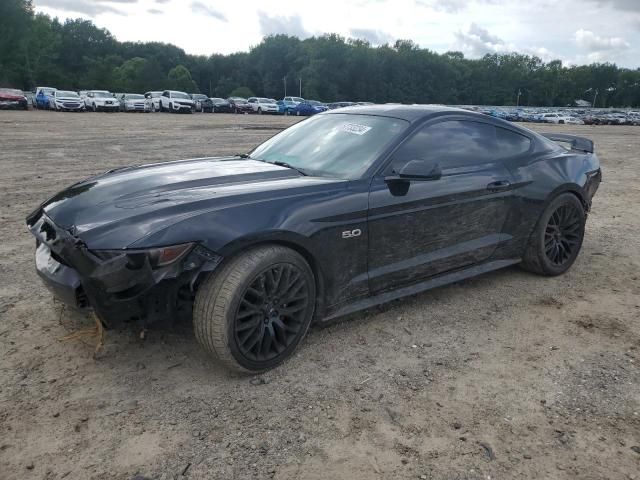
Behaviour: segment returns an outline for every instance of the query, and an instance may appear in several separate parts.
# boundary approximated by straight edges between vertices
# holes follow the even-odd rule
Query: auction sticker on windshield
[[[364,125],[349,123],[342,125],[342,130],[345,132],[354,134],[358,135],[362,135],[366,133],[371,130],[372,127]]]

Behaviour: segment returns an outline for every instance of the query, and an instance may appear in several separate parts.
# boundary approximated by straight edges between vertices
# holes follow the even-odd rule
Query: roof
[[[390,105],[364,105],[366,106],[357,105],[328,111],[327,114],[334,114],[338,113],[347,114],[355,114],[383,116],[397,118],[412,122],[424,119],[426,117],[444,113],[462,113],[472,115],[475,113],[462,109],[437,105],[405,105],[394,104]]]

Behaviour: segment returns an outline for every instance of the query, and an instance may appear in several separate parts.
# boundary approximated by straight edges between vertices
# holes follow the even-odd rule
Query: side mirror
[[[411,160],[404,165],[396,175],[384,178],[388,181],[400,180],[431,181],[440,179],[442,175],[441,169],[438,163],[433,161],[417,160]]]

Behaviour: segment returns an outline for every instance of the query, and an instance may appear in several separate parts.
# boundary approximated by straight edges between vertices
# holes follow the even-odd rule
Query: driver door
[[[371,181],[368,218],[369,234],[369,283],[371,292],[375,293],[418,282],[426,278],[487,260],[499,244],[510,238],[502,232],[510,205],[512,177],[496,152],[496,127],[488,123],[464,120],[445,120],[429,124],[418,130],[395,151],[389,166]],[[410,170],[409,176],[402,177],[403,170]],[[421,165],[425,172],[418,172]]]

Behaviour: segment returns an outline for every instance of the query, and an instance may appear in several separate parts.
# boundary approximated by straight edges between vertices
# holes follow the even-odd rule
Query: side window
[[[528,151],[530,147],[530,140],[526,136],[482,122],[454,120],[456,121],[445,121],[422,128],[395,151],[392,164],[395,171],[411,160],[422,160],[439,164],[441,168],[455,168],[485,163],[511,157]]]
[[[500,127],[496,127],[496,151],[498,159],[504,159],[514,157],[525,153],[529,151],[531,147],[531,140],[526,136]]]
[[[395,170],[411,160],[421,160],[439,163],[441,168],[452,168],[484,163],[495,158],[495,129],[492,125],[479,122],[459,121],[445,121],[422,128],[417,132],[396,151],[393,162]]]
[[[164,91],[162,94],[163,97],[169,97],[168,91]]]

